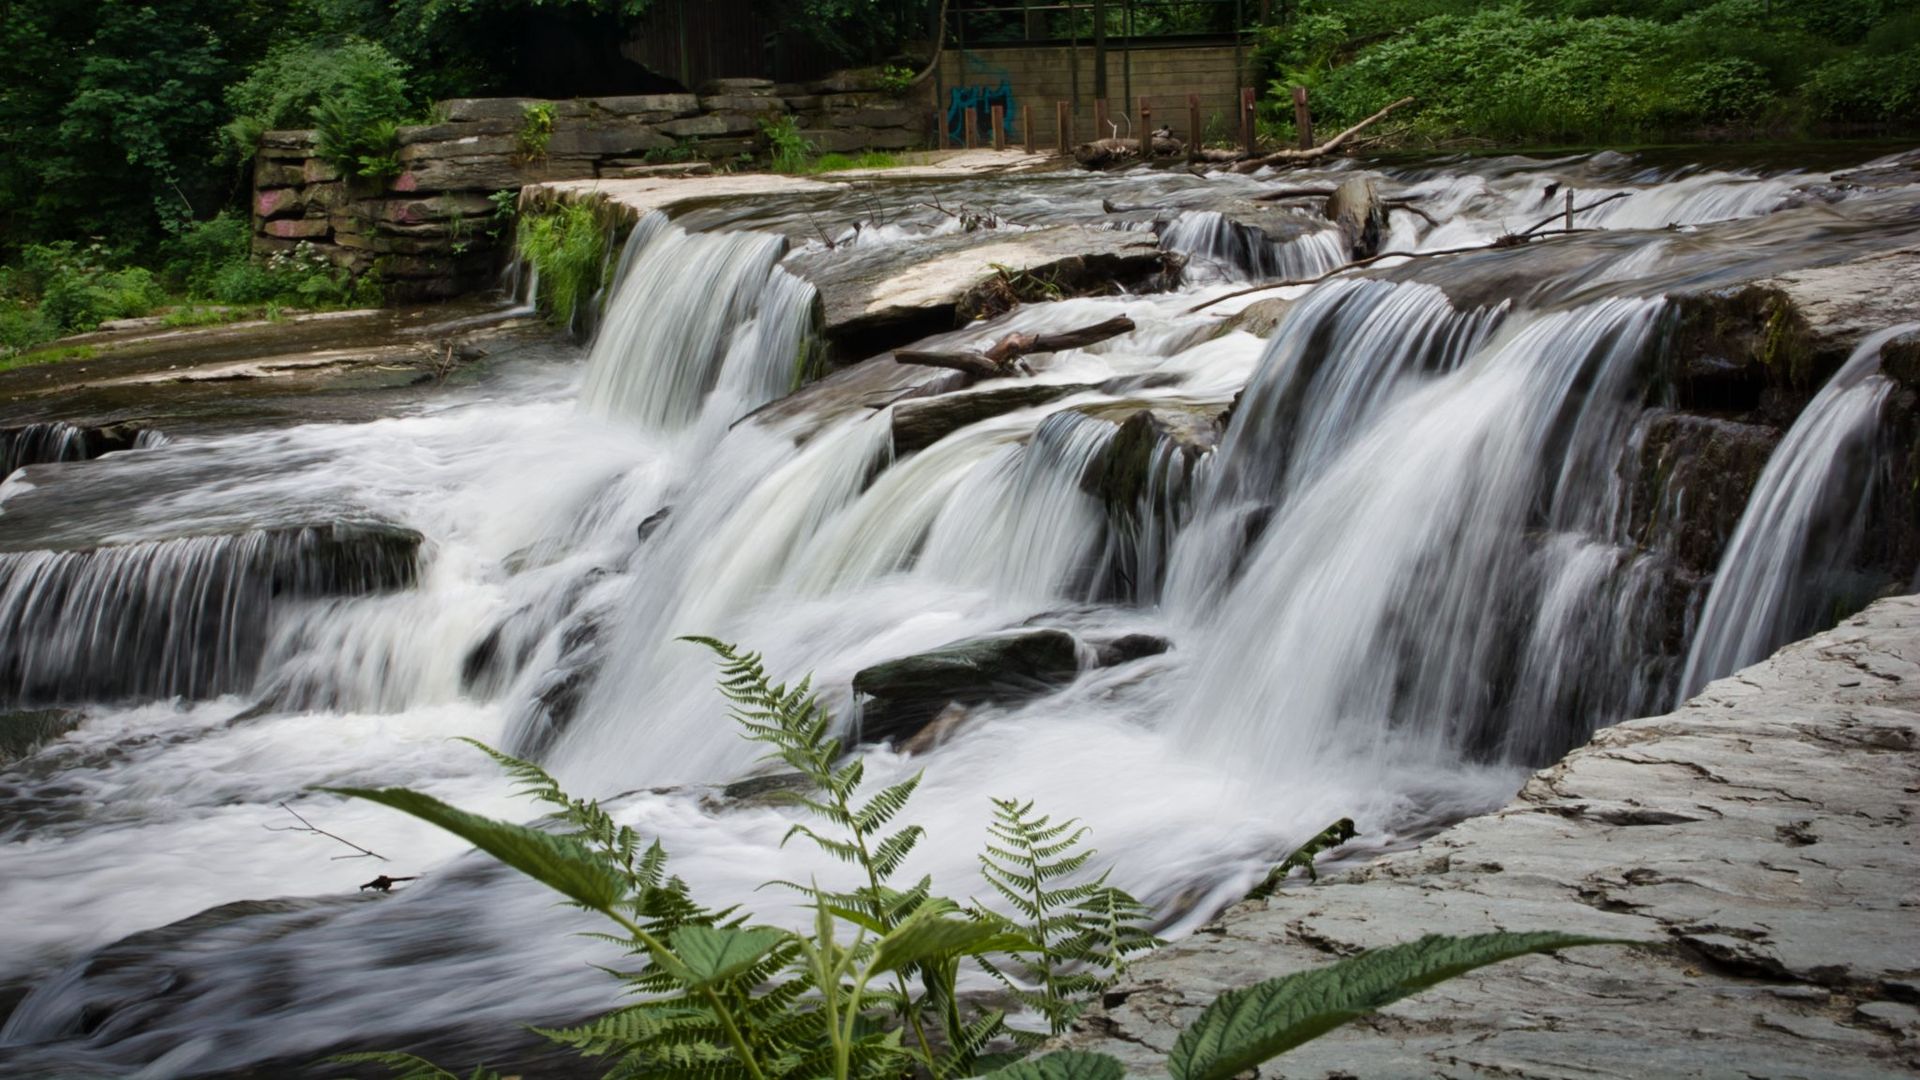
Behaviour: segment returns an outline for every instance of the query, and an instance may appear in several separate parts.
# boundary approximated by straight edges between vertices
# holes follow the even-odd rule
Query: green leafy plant
[[[514,159],[521,164],[537,163],[546,160],[549,143],[554,132],[555,110],[551,102],[540,101],[527,104],[523,108],[522,122],[516,136],[517,146]]]
[[[596,203],[577,200],[523,215],[518,224],[517,244],[520,255],[539,271],[541,291],[539,302],[550,321],[569,326],[601,284],[611,237]]]
[[[517,781],[520,792],[553,809],[544,820],[529,826],[480,817],[410,789],[324,789],[384,804],[442,827],[618,926],[606,939],[624,948],[634,968],[614,973],[637,999],[588,1023],[540,1034],[608,1064],[607,1077],[736,1078],[743,1080],[943,1080],[983,1074],[994,1080],[1119,1080],[1123,1066],[1105,1055],[1063,1051],[1011,1062],[985,1051],[1008,1032],[1001,1011],[963,1006],[955,974],[970,962],[996,976],[1056,1034],[1123,969],[1126,956],[1150,945],[1141,904],[1100,877],[1078,883],[1093,852],[1084,848],[1085,826],[1036,814],[1032,804],[998,799],[983,869],[1014,917],[934,896],[927,877],[902,890],[891,881],[924,832],[895,823],[920,781],[917,775],[868,793],[863,760],[844,754],[830,715],[805,680],[791,686],[772,682],[759,655],[696,637],[719,657],[721,688],[745,737],[768,746],[767,760],[792,770],[798,783],[780,789],[810,816],[789,829],[855,869],[862,880],[846,890],[783,882],[809,899],[814,919],[806,931],[754,924],[737,910],[705,908],[666,870],[667,854],[593,801],[570,797],[542,767],[481,746]],[[1407,995],[1501,959],[1600,942],[1563,934],[1500,934],[1464,938],[1428,937],[1222,994],[1179,1039],[1167,1064],[1173,1080],[1223,1080]],[[456,1074],[407,1054],[354,1054],[337,1061],[383,1065],[409,1080],[461,1080]],[[498,1074],[480,1067],[468,1080],[498,1080]]]
[[[693,139],[681,136],[670,146],[649,148],[643,156],[643,161],[649,164],[675,164],[696,161],[701,156],[697,145]]]
[[[778,173],[799,173],[807,171],[808,161],[814,150],[813,144],[804,138],[794,117],[785,114],[760,121],[761,132],[767,143],[771,168]]]
[[[406,66],[380,44],[351,38],[334,46],[308,40],[277,46],[225,92],[226,101],[234,116],[222,129],[225,156],[243,161],[252,159],[261,135],[268,130],[305,127],[313,122],[315,111],[326,103],[348,97],[367,99],[359,111],[398,121],[406,106]]]
[[[1031,947],[1012,951],[1013,965],[982,964],[1023,1005],[1046,1022],[1045,1033],[1015,1031],[1016,1041],[1029,1048],[1067,1029],[1099,991],[1123,974],[1128,956],[1162,943],[1143,928],[1150,913],[1127,893],[1108,885],[1106,873],[1091,881],[1072,881],[1095,852],[1080,845],[1089,830],[1075,820],[1057,822],[1034,812],[1034,803],[995,799],[989,841],[980,861],[985,879],[1020,918],[1007,921],[1010,929],[1016,926]]]
[[[886,93],[897,95],[906,93],[914,84],[917,73],[910,67],[889,64],[881,68],[876,81],[878,89]]]
[[[316,133],[316,153],[348,177],[368,181],[384,181],[402,171],[397,156],[398,127],[409,106],[404,70],[391,57],[357,56],[337,72],[338,86],[314,105],[310,114]]]

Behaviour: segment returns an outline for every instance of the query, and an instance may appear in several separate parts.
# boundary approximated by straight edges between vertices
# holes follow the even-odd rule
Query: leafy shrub
[[[382,298],[376,275],[366,274],[356,278],[345,268],[337,266],[314,244],[304,241],[287,250],[260,258],[251,252],[252,233],[249,218],[225,212],[208,221],[197,223],[173,236],[162,248],[162,276],[170,288],[189,298],[222,304],[241,305],[270,304],[315,309],[378,305]]]
[[[63,332],[91,330],[106,320],[144,315],[165,301],[165,294],[152,272],[140,267],[112,268],[113,254],[97,242],[82,248],[67,240],[45,245],[30,245],[22,250],[21,266],[28,286],[38,297],[41,316],[51,325]]]
[[[800,132],[797,121],[790,114],[761,121],[760,126],[768,145],[771,168],[778,173],[798,173],[807,171],[808,161],[815,148]]]
[[[519,222],[517,244],[520,255],[538,271],[541,289],[539,303],[551,322],[569,326],[599,287],[609,249],[609,233],[595,204],[587,202],[564,203],[550,210],[524,215]]]
[[[396,58],[372,45],[365,49],[339,52],[334,77],[337,81],[311,109],[310,116],[317,135],[316,153],[349,177],[380,181],[399,173],[401,167],[394,153],[399,122],[409,109],[405,68]]]
[[[359,175],[358,159],[377,139],[378,131],[356,136],[351,130],[386,120],[397,123],[407,110],[406,70],[403,64],[379,44],[353,39],[333,47],[310,42],[277,46],[239,82],[228,88],[225,98],[235,117],[223,129],[227,155],[243,161],[251,158],[264,131],[315,125],[316,111],[328,105],[336,145],[353,144],[354,169],[349,170],[337,159],[343,170]],[[375,145],[372,153],[383,153],[386,145]]]
[[[12,356],[58,337],[60,332],[58,327],[51,322],[40,308],[29,300],[13,297],[0,298],[0,359]]]
[[[553,105],[549,102],[535,102],[523,106],[523,121],[517,133],[516,159],[523,163],[531,163],[545,159],[554,128],[555,115]]]
[[[883,92],[897,95],[906,93],[913,85],[917,74],[912,68],[900,65],[886,65],[880,70],[877,81],[878,88]]]
[[[1010,1031],[1000,1010],[968,1005],[956,993],[961,965],[979,962],[1058,1034],[1113,981],[1127,954],[1155,943],[1142,928],[1143,906],[1101,878],[1071,883],[1093,853],[1082,846],[1086,828],[1034,814],[1032,804],[999,799],[982,868],[1014,918],[935,896],[928,877],[902,889],[892,879],[923,834],[919,826],[892,827],[920,781],[919,774],[861,799],[864,763],[828,734],[833,720],[808,687],[771,684],[758,655],[697,638],[722,661],[721,687],[747,737],[770,747],[769,759],[799,773],[805,785],[788,796],[813,817],[790,828],[859,873],[866,881],[842,892],[778,882],[809,897],[816,917],[807,933],[749,923],[749,917],[700,905],[680,879],[667,875],[665,850],[616,822],[597,802],[572,798],[541,767],[489,750],[530,796],[555,808],[547,829],[482,818],[409,789],[330,789],[387,805],[440,826],[612,922],[639,969],[617,973],[635,1000],[585,1025],[540,1033],[587,1056],[613,1059],[607,1076],[768,1080],[938,1080],[983,1075],[990,1080],[1121,1080],[1123,1065],[1104,1055],[1068,1051],[1022,1061],[987,1050]],[[1601,942],[1557,933],[1496,933],[1456,939],[1436,935],[1224,993],[1179,1037],[1166,1065],[1175,1080],[1228,1080],[1291,1048],[1410,994],[1502,959]],[[354,1054],[335,1060],[384,1064],[416,1080],[460,1080],[411,1054]],[[482,1068],[471,1080],[499,1080]]]
[[[1830,62],[1814,72],[1807,85],[1808,104],[1817,116],[1837,120],[1879,121],[1911,118],[1920,112],[1920,48],[1893,55],[1856,54]]]

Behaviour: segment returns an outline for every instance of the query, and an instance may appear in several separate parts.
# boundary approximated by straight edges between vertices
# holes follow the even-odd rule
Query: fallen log
[[[1135,328],[1134,322],[1126,316],[1117,316],[1100,323],[1064,332],[1038,334],[1010,333],[983,352],[899,350],[894,353],[895,362],[960,371],[979,380],[1027,373],[1016,362],[1026,355],[1080,348],[1130,332]]]
[[[1414,97],[1405,97],[1389,105],[1338,134],[1326,142],[1310,149],[1283,150],[1239,161],[1232,169],[1236,172],[1251,172],[1270,165],[1297,164],[1326,157],[1343,147],[1359,133],[1398,109],[1415,101]]]

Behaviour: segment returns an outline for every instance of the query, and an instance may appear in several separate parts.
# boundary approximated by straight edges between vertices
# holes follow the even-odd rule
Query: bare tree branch
[[[355,850],[360,854],[335,856],[332,861],[365,857],[371,856],[382,861],[390,861],[386,857],[335,834],[317,827],[289,806],[285,801],[276,804],[302,824],[298,826],[289,826],[277,827],[269,825],[262,826],[269,831],[284,832],[302,832],[327,837]]]

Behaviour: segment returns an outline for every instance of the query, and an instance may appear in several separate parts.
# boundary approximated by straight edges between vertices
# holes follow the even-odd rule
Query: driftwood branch
[[[390,891],[393,885],[405,881],[417,880],[417,876],[392,877],[383,874],[360,886],[358,891],[366,891],[370,889],[383,893]]]
[[[360,854],[335,856],[333,860],[373,857],[382,861],[390,861],[386,857],[352,842],[342,837],[317,827],[282,801],[277,804],[301,823],[299,826],[262,826],[269,831],[284,831],[308,833],[329,838],[355,850]]]
[[[1083,347],[1127,333],[1135,328],[1134,322],[1126,316],[1117,316],[1100,323],[1060,333],[1042,334],[1011,333],[983,352],[948,352],[901,350],[894,353],[895,360],[900,363],[959,371],[978,379],[997,378],[1019,373],[1018,359],[1032,353],[1056,352]]]
[[[1414,97],[1405,97],[1390,104],[1318,146],[1304,150],[1296,149],[1282,150],[1244,160],[1233,166],[1235,172],[1251,172],[1265,166],[1298,163],[1316,160],[1336,152],[1362,131],[1398,109],[1415,101]]]
[[[1595,208],[1604,204],[1634,194],[1628,190],[1609,195],[1586,205],[1556,212],[1515,236],[1525,238],[1534,235],[1547,226],[1572,216]]]
[[[1508,234],[1486,244],[1418,252],[1383,252],[1370,257],[1354,260],[1313,277],[1267,283],[1230,292],[1204,302],[1186,310],[1185,314],[1193,314],[1227,300],[1260,292],[1289,287],[1316,284],[1347,271],[1364,267],[1384,259],[1397,257],[1411,259],[1428,258],[1519,246],[1533,239],[1525,234]],[[1594,231],[1585,229],[1562,230],[1538,235],[1540,239],[1549,236]]]

